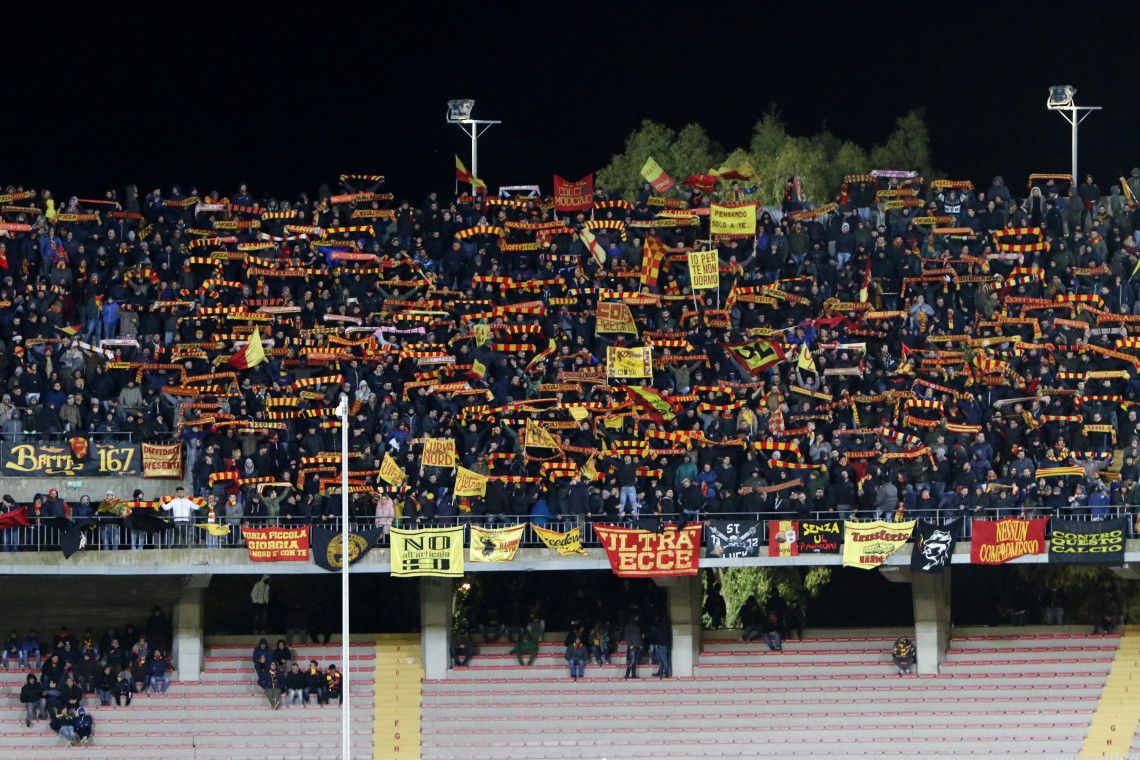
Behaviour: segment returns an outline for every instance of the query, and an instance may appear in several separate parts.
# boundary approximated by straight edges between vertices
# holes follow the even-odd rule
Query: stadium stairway
[[[306,757],[341,757],[341,713],[335,702],[329,706],[285,707],[273,712],[252,676],[250,654],[258,637],[229,637],[207,642],[205,670],[200,683],[183,683],[175,671],[166,696],[136,695],[131,707],[102,707],[92,695],[83,702],[94,718],[93,744],[74,750],[50,730],[45,720],[26,729],[18,694],[28,671],[0,671],[2,722],[0,726],[0,760],[49,760],[70,752],[86,758],[178,758],[182,760],[263,760]],[[374,757],[373,728],[376,647],[374,637],[358,642],[355,636],[350,644],[353,724],[352,739],[354,760],[370,760]],[[301,644],[293,647],[294,655],[303,666],[315,658],[323,668],[331,663],[341,665],[340,643],[324,645]]]
[[[423,760],[648,758],[775,757],[826,755],[831,760],[874,757],[1073,756],[1080,752],[1120,640],[1118,636],[1091,637],[1083,627],[968,630],[955,634],[940,676],[899,676],[890,656],[891,643],[906,630],[806,631],[805,641],[787,641],[782,652],[770,652],[763,643],[745,644],[726,630],[707,633],[694,677],[660,680],[648,677],[654,668],[643,665],[640,680],[625,680],[621,655],[609,666],[588,666],[584,680],[570,680],[560,640],[544,642],[533,668],[519,667],[505,644],[484,645],[469,667],[451,669],[448,679],[423,682]]]
[[[374,756],[376,760],[420,760],[421,685],[424,673],[421,657],[421,640],[419,634],[382,634],[377,636],[375,664]]]

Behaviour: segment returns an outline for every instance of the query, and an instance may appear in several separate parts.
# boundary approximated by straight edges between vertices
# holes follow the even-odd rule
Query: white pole
[[[348,428],[349,406],[347,394],[342,394],[337,410],[341,425],[342,527],[341,567],[342,589],[341,597],[342,609],[341,621],[342,637],[341,669],[342,681],[341,685],[342,703],[342,760],[350,760],[351,755],[350,734],[350,661],[349,638],[349,578],[350,536],[349,525]]]
[[[1071,111],[1071,165],[1072,181],[1074,186],[1079,185],[1078,168],[1078,134],[1079,116],[1077,108],[1074,106]]]
[[[478,124],[472,124],[470,133],[471,137],[471,162],[472,166],[471,170],[472,178],[478,178],[478,156],[477,152],[478,132]],[[472,186],[472,195],[477,195],[477,187],[473,181]]]

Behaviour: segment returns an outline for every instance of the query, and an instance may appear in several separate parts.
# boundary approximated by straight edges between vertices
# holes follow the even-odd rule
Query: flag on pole
[[[597,242],[596,237],[593,232],[587,229],[582,229],[579,236],[599,267],[604,267],[606,260],[606,252],[600,243]]]
[[[801,345],[801,350],[797,364],[799,368],[818,374],[814,360],[806,342]]]
[[[253,367],[265,360],[265,354],[261,339],[259,330],[254,329],[250,336],[247,344],[243,351],[234,354],[228,359],[228,363],[238,369],[248,369]]]
[[[793,178],[793,187],[792,185],[793,198],[796,202],[801,204],[806,202],[806,196],[804,192],[802,183],[798,175],[798,171],[794,171]]]
[[[860,302],[869,302],[869,289],[871,281],[871,257],[868,255],[863,283],[859,293],[859,298]]]
[[[673,187],[674,183],[657,162],[651,157],[649,157],[640,172],[642,177],[659,193],[663,194]]]
[[[653,287],[657,286],[660,267],[665,258],[666,250],[664,244],[658,239],[652,236],[646,236],[645,240],[640,281],[644,286]]]
[[[456,179],[458,181],[482,188],[486,189],[486,184],[467,170],[460,158],[456,154],[455,158],[456,170]]]

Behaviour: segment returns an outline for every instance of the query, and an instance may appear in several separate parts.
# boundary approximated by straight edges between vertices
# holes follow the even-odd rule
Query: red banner
[[[593,207],[593,173],[578,182],[569,182],[554,174],[554,204],[556,210],[565,211],[575,211],[589,209]]]
[[[1044,553],[1046,548],[1044,533],[1048,518],[1025,520],[1012,518],[994,521],[974,520],[972,525],[971,556],[971,564],[1001,564],[1021,556]]]
[[[595,525],[594,529],[606,552],[614,574],[623,577],[653,577],[697,575],[701,542],[701,524],[690,525],[680,530],[674,525],[670,524],[660,533],[642,530]]]
[[[306,526],[298,528],[279,528],[273,527],[257,529],[243,528],[242,534],[248,545],[250,561],[309,561],[309,528]]]

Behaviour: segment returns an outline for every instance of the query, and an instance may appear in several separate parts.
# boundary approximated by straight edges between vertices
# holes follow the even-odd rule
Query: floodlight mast
[[[1047,103],[1047,109],[1059,112],[1071,126],[1071,172],[1073,185],[1077,185],[1079,181],[1078,170],[1078,125],[1093,111],[1100,111],[1102,107],[1077,106],[1073,99],[1077,91],[1075,87],[1068,85],[1050,87]]]
[[[470,118],[476,101],[469,99],[448,101],[448,106],[446,118],[447,122],[458,125],[471,139],[470,175],[473,179],[478,177],[478,140],[491,126],[501,124],[501,121],[493,120],[478,120]],[[472,182],[472,194],[476,193],[476,186]]]

